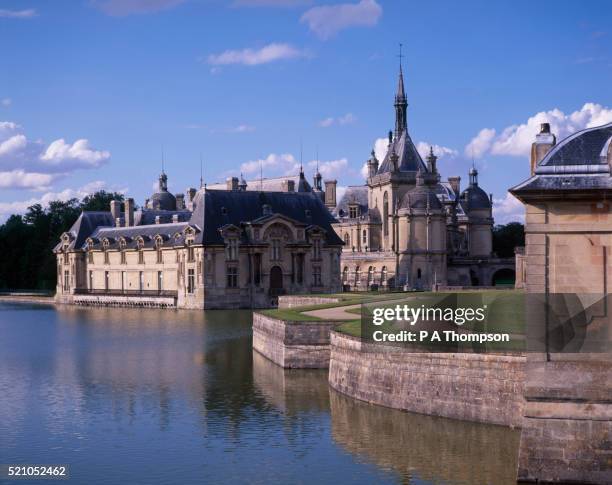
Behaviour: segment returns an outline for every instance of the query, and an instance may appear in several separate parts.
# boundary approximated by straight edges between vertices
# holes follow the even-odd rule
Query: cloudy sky
[[[373,147],[382,156],[386,131],[393,127],[393,95],[396,86],[399,42],[403,43],[409,131],[422,152],[434,145],[443,177],[460,174],[465,182],[473,156],[483,188],[494,194],[497,222],[521,218],[521,207],[505,191],[528,176],[528,150],[540,123],[548,120],[560,138],[578,129],[612,121],[612,1],[596,0],[585,2],[532,1],[494,2],[487,1],[387,2],[380,0],[229,0],[0,0],[0,222],[9,214],[22,212],[32,203],[83,195],[101,188],[124,191],[141,203],[150,193],[160,169],[163,150],[171,190],[178,192],[199,183],[201,155],[207,182],[215,182],[242,171],[247,178],[258,178],[261,166],[266,177],[296,172],[301,155],[310,177],[319,157],[323,176],[337,178],[341,186],[362,183],[362,167]]]

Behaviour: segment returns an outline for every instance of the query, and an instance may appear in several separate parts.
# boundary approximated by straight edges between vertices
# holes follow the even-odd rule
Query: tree
[[[84,211],[108,211],[110,206],[110,202],[114,200],[124,203],[124,195],[117,192],[108,192],[101,190],[91,195],[87,195],[81,202],[81,209]]]
[[[123,195],[115,192],[100,191],[86,197],[81,201],[75,198],[65,201],[51,201],[46,209],[40,204],[35,204],[29,207],[23,216],[15,215],[10,216],[0,229],[0,288],[17,289],[55,289],[57,276],[56,258],[52,249],[57,245],[62,234],[70,229],[82,211],[108,211],[111,200],[123,201]]]
[[[518,246],[524,246],[525,242],[524,225],[518,222],[513,222],[503,225],[496,225],[493,229],[493,251],[500,257],[513,257],[515,248]]]

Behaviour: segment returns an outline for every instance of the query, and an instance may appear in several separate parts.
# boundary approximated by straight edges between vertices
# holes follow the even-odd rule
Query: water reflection
[[[246,311],[214,312],[33,306],[0,304],[0,456],[3,462],[32,463],[70,463],[75,483],[101,484],[128,483],[162,484],[179,482],[183,484],[243,482],[260,483],[335,483],[392,483],[418,476],[432,482],[458,483],[483,473],[490,483],[502,483],[513,474],[517,435],[507,430],[410,415],[355,402],[328,389],[326,371],[281,369],[251,349],[251,313]]]
[[[332,434],[334,441],[352,453],[381,467],[394,470],[400,474],[403,483],[413,483],[413,479],[424,479],[435,483],[472,484],[516,484],[517,455],[520,432],[503,427],[484,425],[403,412],[356,401],[332,390],[330,396],[332,423]]]

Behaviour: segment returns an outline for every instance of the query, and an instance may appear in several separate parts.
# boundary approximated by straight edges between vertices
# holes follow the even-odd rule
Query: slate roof
[[[99,227],[89,236],[97,240],[94,247],[100,246],[103,238],[109,238],[111,241],[110,248],[114,248],[118,247],[118,242],[121,237],[128,239],[127,247],[130,248],[136,247],[136,238],[143,237],[145,243],[144,247],[154,247],[155,243],[154,239],[157,234],[164,236],[164,246],[173,246],[175,242],[182,243],[183,239],[182,237],[177,241],[172,238],[177,232],[180,233],[190,224],[186,222],[183,223],[156,224],[140,226],[120,227]],[[81,247],[86,248],[86,240]]]
[[[390,145],[386,155],[377,172],[379,174],[392,171],[391,153],[395,152],[399,156],[398,163],[399,171],[404,172],[415,172],[419,170],[428,171],[411,138],[405,129],[398,138],[397,136]]]
[[[277,213],[309,226],[315,225],[321,227],[326,233],[326,240],[327,244],[342,245],[343,243],[330,225],[336,221],[318,196],[314,193],[241,191],[213,190],[207,188],[199,191],[196,195],[194,201],[195,207],[190,223],[204,229],[196,235],[195,243],[212,244],[224,244],[219,229],[229,223],[239,227],[244,223],[256,220],[264,215],[263,206],[268,204],[272,214]]]
[[[510,189],[510,192],[518,197],[531,193],[550,192],[565,193],[589,190],[596,190],[605,191],[612,190],[612,178],[610,174],[610,166],[606,151],[609,147],[612,140],[612,122],[601,126],[582,130],[567,137],[550,150],[546,156],[538,163],[533,176],[520,184]]]
[[[357,186],[348,186],[335,209],[334,214],[338,217],[347,217],[349,214],[349,205],[352,203],[357,203],[359,207],[359,212],[363,215],[368,213],[368,187],[365,185],[361,185]]]
[[[288,180],[292,180],[296,191],[298,188],[300,175],[292,175],[290,176],[285,176],[272,178],[268,178],[247,180],[247,191],[284,191],[283,183]],[[226,190],[227,185],[224,181],[223,183],[215,183],[207,185],[207,189],[212,190]]]
[[[73,238],[68,247],[69,250],[82,247],[86,240],[94,231],[97,227],[104,226],[114,226],[114,222],[110,212],[96,211],[90,211],[88,212],[82,212],[81,214],[71,228],[67,231]],[[58,251],[62,244],[61,242],[55,246],[54,251]]]

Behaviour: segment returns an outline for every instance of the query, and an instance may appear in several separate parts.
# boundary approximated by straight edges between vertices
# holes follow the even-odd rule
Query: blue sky
[[[361,169],[373,146],[393,127],[393,96],[397,82],[398,44],[403,43],[409,131],[415,143],[436,145],[442,176],[461,175],[465,184],[473,153],[483,187],[494,194],[498,222],[520,217],[521,206],[506,195],[506,189],[528,176],[528,149],[539,123],[547,120],[561,137],[582,128],[612,121],[612,3],[605,0],[582,2],[537,1],[389,2],[378,0],[235,0],[227,2],[210,0],[0,0],[0,220],[34,202],[80,195],[99,188],[125,190],[141,204],[149,194],[160,170],[162,145],[171,188],[175,193],[199,184],[200,153],[204,159],[206,181],[213,182],[244,170],[246,177],[258,177],[261,159],[266,177],[295,172],[301,145],[309,177],[318,151],[324,176],[337,178],[341,186],[362,183]]]

